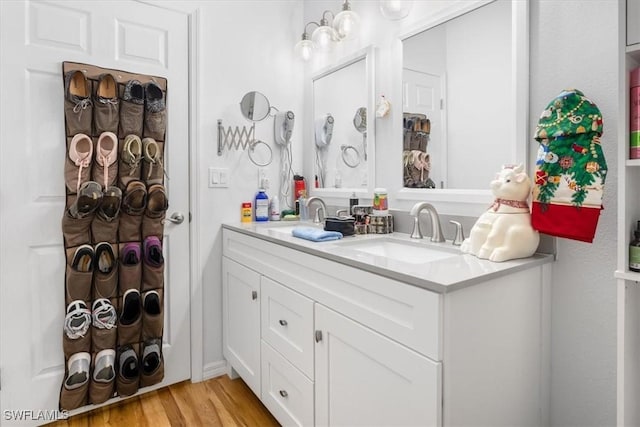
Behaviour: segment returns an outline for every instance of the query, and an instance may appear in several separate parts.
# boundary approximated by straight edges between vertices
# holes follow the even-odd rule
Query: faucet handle
[[[453,245],[460,246],[464,240],[465,238],[462,224],[457,221],[451,220],[448,222],[456,226],[456,231],[455,236],[452,242]]]
[[[346,209],[338,209],[336,212],[336,216],[338,217],[345,216],[345,217],[349,216],[347,212],[349,211]]]

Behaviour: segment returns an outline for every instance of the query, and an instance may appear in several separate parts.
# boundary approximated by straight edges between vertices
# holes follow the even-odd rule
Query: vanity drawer
[[[286,287],[262,275],[261,280],[261,337],[308,377],[313,379],[313,360],[314,353],[313,330],[313,301]]]
[[[269,410],[282,425],[309,426],[314,426],[314,383],[298,370],[268,344],[263,339],[261,343],[262,373],[262,381],[261,400]]]

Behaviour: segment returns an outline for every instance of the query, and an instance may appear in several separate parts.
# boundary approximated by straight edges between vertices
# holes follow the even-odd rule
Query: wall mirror
[[[312,188],[311,193],[321,196],[340,196],[354,192],[362,194],[372,191],[375,176],[374,169],[374,149],[375,145],[374,124],[374,49],[370,47],[360,51],[317,73],[311,78],[312,110],[312,137],[304,151],[313,155],[313,181],[317,177],[318,188]]]
[[[527,163],[528,83],[528,1],[494,0],[453,5],[429,23],[402,36],[402,117],[396,114],[394,128],[401,128],[397,144],[402,145],[402,187],[400,198],[423,198],[426,190],[431,194],[463,194],[465,189],[477,195],[477,190],[487,190],[489,182],[504,164]]]

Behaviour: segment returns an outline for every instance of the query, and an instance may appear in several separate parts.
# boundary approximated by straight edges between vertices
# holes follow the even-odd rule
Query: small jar
[[[388,215],[388,207],[387,190],[384,188],[377,188],[374,190],[373,207],[373,215],[379,216],[384,215]]]
[[[241,206],[241,222],[243,223],[252,222],[252,206],[251,202],[243,202]]]

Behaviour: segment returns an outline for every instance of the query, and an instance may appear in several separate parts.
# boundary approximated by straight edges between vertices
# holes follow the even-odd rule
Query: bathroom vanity
[[[338,241],[317,243],[291,237],[292,224],[271,225],[241,224],[223,226],[223,346],[231,377],[240,376],[283,425],[410,425],[433,426],[460,425],[548,425],[549,325],[549,291],[551,256],[537,255],[526,259],[494,263],[463,254],[449,242],[431,243],[427,238],[417,241],[404,234],[348,236]]]

